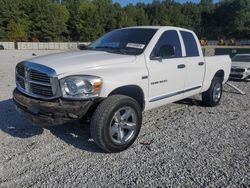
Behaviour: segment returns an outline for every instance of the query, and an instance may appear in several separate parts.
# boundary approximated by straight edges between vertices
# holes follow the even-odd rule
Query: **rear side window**
[[[183,31],[180,31],[183,39],[186,51],[186,56],[189,57],[199,56],[199,53],[196,41],[192,33]]]
[[[170,45],[174,46],[175,52],[174,58],[182,57],[181,45],[180,42],[178,34],[175,30],[171,30],[164,32],[161,36],[156,45],[153,52],[152,52],[151,56],[157,56],[157,54],[160,49],[163,45]]]

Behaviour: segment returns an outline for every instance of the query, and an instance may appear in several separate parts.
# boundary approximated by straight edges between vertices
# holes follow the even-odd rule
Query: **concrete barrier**
[[[79,44],[83,44],[87,45],[90,43],[86,42],[18,42],[17,44],[17,48],[20,50],[62,50],[77,49],[77,48]]]
[[[3,45],[4,47],[4,49],[9,50],[14,50],[15,49],[15,45],[14,42],[0,42],[0,45]]]

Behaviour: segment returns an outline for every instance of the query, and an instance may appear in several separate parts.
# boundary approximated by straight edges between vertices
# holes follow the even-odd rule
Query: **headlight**
[[[65,98],[76,99],[86,99],[95,97],[99,96],[101,88],[102,83],[102,79],[98,77],[94,76],[71,76],[60,80],[60,83],[63,97]]]

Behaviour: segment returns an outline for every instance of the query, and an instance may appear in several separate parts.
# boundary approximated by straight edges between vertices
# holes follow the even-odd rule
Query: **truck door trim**
[[[202,87],[200,84],[199,86],[197,86],[183,90],[168,94],[156,97],[149,100],[149,102],[153,102],[167,98],[177,95],[187,92],[198,89]]]

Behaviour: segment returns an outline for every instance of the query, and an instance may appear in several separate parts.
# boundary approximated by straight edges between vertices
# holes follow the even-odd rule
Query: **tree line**
[[[124,7],[117,3],[113,3],[112,0],[0,0],[0,41],[38,41],[42,42],[61,41],[92,41],[104,33],[117,28],[139,25],[166,25],[184,27],[195,31],[200,38],[215,39],[226,37],[227,38],[250,39],[250,0],[222,0],[214,4],[212,0],[201,0],[199,4],[188,2],[183,4],[175,2],[174,0],[154,0],[151,4],[137,3],[136,5],[130,4]]]

